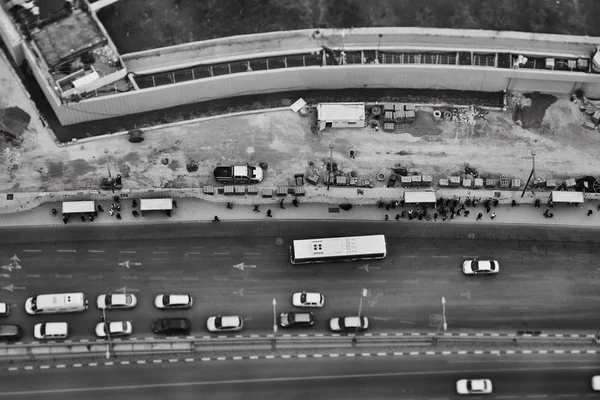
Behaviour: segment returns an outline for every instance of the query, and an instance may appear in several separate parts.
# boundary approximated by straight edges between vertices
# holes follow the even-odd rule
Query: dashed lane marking
[[[245,252],[244,255],[262,255],[262,253],[258,253],[254,252],[254,253],[249,252]]]
[[[121,250],[120,249],[119,253],[134,254],[138,251]]]
[[[401,257],[406,258],[417,258],[417,256],[415,255],[401,255]]]
[[[72,279],[73,277],[73,275],[62,275],[56,274],[54,277],[58,279]]]
[[[27,273],[26,278],[40,278],[41,276],[41,274],[28,274]]]
[[[202,253],[200,252],[192,251],[194,252],[186,252],[186,254],[191,255],[199,255]]]
[[[42,250],[40,249],[23,249],[22,252],[42,252]]]
[[[88,275],[88,279],[96,280],[101,279],[103,279],[103,275]]]
[[[436,258],[449,258],[449,256],[445,255],[434,255],[431,257]]]
[[[78,250],[70,249],[59,249],[58,252],[63,252],[76,253],[77,251]]]
[[[169,254],[169,252],[163,251],[157,251],[153,252],[153,254]]]
[[[154,281],[160,280],[161,281],[166,280],[166,277],[164,276],[150,276],[149,280]]]
[[[230,253],[228,252],[213,252],[213,255],[230,255]]]
[[[123,276],[122,279],[125,280],[137,280],[138,278],[138,276]]]
[[[280,256],[289,257],[289,253],[277,253],[276,256]]]
[[[200,279],[200,277],[183,277],[182,280],[185,281],[199,281]]]
[[[88,250],[88,252],[93,253],[103,253],[106,251],[104,250],[95,250],[92,249]]]

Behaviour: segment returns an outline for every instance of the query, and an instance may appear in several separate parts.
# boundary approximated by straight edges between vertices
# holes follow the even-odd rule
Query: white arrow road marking
[[[11,256],[11,261],[16,262],[22,261],[17,257],[16,253],[12,258]]]
[[[18,287],[13,285],[15,284],[13,284],[3,287],[2,288],[2,289],[7,290],[11,292],[13,292],[13,290],[24,290],[27,288],[23,287]]]
[[[390,321],[394,318],[388,317],[372,317],[373,320],[375,320]]]
[[[135,262],[130,262],[129,260],[125,260],[127,261],[121,262],[117,265],[122,266],[123,266],[129,269],[132,266],[141,266],[142,264],[143,263]]]
[[[240,296],[243,297],[244,297],[243,293],[244,289],[243,288],[238,291],[232,293]]]
[[[242,271],[244,271],[244,268],[256,268],[256,265],[247,265],[243,262],[238,264],[233,265],[233,267],[238,269]]]
[[[129,288],[125,286],[115,290],[117,291],[115,292],[124,292],[122,293],[131,292],[139,292],[139,289]]]
[[[0,277],[8,278],[11,276],[8,274],[0,274]]]
[[[9,271],[10,272],[12,272],[13,268],[13,266],[11,265],[4,265],[2,266],[1,267],[1,268]]]
[[[369,272],[369,264],[366,264],[366,265],[358,267],[358,269],[365,270],[363,271]]]
[[[471,295],[469,290],[468,292],[460,293],[460,296],[463,297],[470,299],[471,299]]]
[[[117,265],[122,266],[123,266],[129,269],[130,268],[129,264],[129,260],[122,262]]]

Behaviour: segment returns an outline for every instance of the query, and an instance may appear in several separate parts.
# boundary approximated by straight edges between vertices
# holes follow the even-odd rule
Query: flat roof
[[[318,120],[323,121],[346,121],[365,120],[365,103],[320,103],[317,105],[318,115]]]
[[[436,196],[435,192],[427,191],[429,192],[419,191],[406,191],[404,195],[404,199],[405,203],[436,203]]]
[[[154,199],[140,199],[140,208],[142,211],[165,210],[173,210],[173,200],[170,198],[156,198]]]
[[[43,27],[32,35],[37,46],[50,69],[67,61],[84,52],[95,48],[107,42],[107,38],[102,33],[94,20],[86,13],[76,9],[72,14],[51,24]]]
[[[94,201],[68,201],[62,203],[62,214],[82,213],[86,213],[95,212],[96,210]]]
[[[578,192],[556,191],[551,191],[552,202],[573,203],[584,203],[584,196],[582,192]]]
[[[294,241],[294,246],[295,258],[299,259],[322,256],[352,255],[357,254],[386,253],[386,243],[384,235],[368,235],[366,236],[329,238],[321,239],[316,239],[298,240]]]

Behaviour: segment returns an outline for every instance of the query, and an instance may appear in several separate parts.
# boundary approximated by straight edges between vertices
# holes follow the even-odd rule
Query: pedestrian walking
[[[600,211],[600,206],[599,204],[597,210]]]
[[[401,216],[402,219],[406,218],[407,214],[407,213],[406,211],[402,211]]]
[[[550,208],[553,208],[553,201],[551,200],[549,200],[548,205]]]
[[[352,149],[350,152],[350,158],[355,159],[355,153]]]
[[[98,212],[94,211],[93,216],[94,214],[94,218],[97,218],[98,216]]]
[[[132,208],[137,208],[137,202],[134,198],[132,201]]]
[[[587,216],[591,216],[593,213],[594,212],[590,209],[589,208],[587,215]]]
[[[454,211],[453,213],[452,211],[450,218],[450,220],[453,220],[455,215]]]
[[[286,199],[281,199],[280,203],[280,207],[281,209],[285,209],[284,204],[284,200]]]
[[[81,215],[81,221],[83,222],[87,221],[86,220],[84,215]]]
[[[438,214],[436,213],[434,213],[434,221],[437,222]]]
[[[543,214],[546,218],[549,213],[551,211],[548,209],[547,208]]]
[[[390,204],[386,204],[385,208],[386,208],[387,211],[389,211],[391,207]]]
[[[456,215],[459,216],[460,216],[462,211],[463,210],[459,209],[456,211]]]
[[[231,202],[227,202],[226,207],[228,209],[232,209],[233,207],[233,206]]]
[[[381,199],[378,203],[378,207],[379,209],[384,207],[384,203]]]
[[[216,222],[220,222],[220,220],[218,216],[214,216],[213,223]]]
[[[167,216],[170,217],[172,216],[172,212],[171,210],[167,210],[166,213]]]
[[[112,208],[109,210],[109,215],[112,216],[113,216],[114,212]]]
[[[483,215],[482,213],[479,213],[476,219],[476,221],[480,221],[482,219]]]
[[[292,201],[293,206],[297,208],[299,203],[299,202],[295,197]]]
[[[465,210],[464,213],[464,217],[467,218],[470,213],[470,212],[469,210]]]
[[[408,215],[411,216],[413,215],[413,209],[412,208],[408,210]]]
[[[113,199],[115,203],[119,203],[120,198],[118,198],[120,197],[115,195],[113,198]]]
[[[400,218],[400,214],[396,214],[395,220],[398,221],[399,221],[401,217]]]
[[[411,221],[413,220],[413,216],[409,214],[408,218],[410,222]]]
[[[254,205],[254,207],[253,211],[256,212],[260,212],[259,205]]]
[[[120,203],[116,203],[115,208],[117,211],[121,211],[121,207]]]
[[[101,205],[98,205],[97,210],[98,208],[98,212],[104,212],[104,210]]]
[[[492,220],[495,219],[496,215],[496,214],[497,213],[493,212],[490,217],[491,217]]]
[[[486,205],[486,213],[488,213],[492,210],[491,209],[489,205]]]
[[[512,208],[513,207],[517,206],[516,200],[513,199],[511,203]]]
[[[447,216],[445,215],[443,215],[442,220],[442,222],[445,222],[447,220]]]
[[[67,224],[68,220],[68,219],[64,214],[62,218],[64,224]]]
[[[269,217],[272,217],[272,213],[271,209],[268,209],[266,214],[268,218]]]
[[[539,208],[540,208],[540,203],[541,203],[540,199],[535,199],[534,206],[534,207]]]
[[[403,198],[400,202],[401,207],[404,207],[405,205],[405,201]]]
[[[389,219],[389,217],[386,213],[385,215],[385,221],[388,221]]]
[[[53,216],[57,215],[57,211],[54,207],[51,212],[52,212]]]
[[[172,202],[174,208],[178,208],[177,203],[176,199],[175,201],[174,199]]]
[[[431,219],[431,217],[429,213],[427,213],[425,217],[426,221],[430,221]]]
[[[117,212],[116,217],[118,220],[121,220],[121,215],[122,214],[118,213]]]
[[[132,213],[133,216],[137,218],[139,215],[139,214],[137,210],[133,210]]]
[[[89,218],[90,222],[93,222],[94,221],[94,217],[92,215],[88,215],[88,220]]]

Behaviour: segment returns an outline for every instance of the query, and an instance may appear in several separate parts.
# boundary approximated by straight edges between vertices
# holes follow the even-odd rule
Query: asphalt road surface
[[[329,318],[342,315],[357,315],[362,287],[368,289],[368,297],[363,299],[362,314],[370,318],[372,332],[412,330],[436,331],[442,311],[441,298],[445,296],[448,328],[453,331],[528,330],[597,330],[600,298],[600,270],[597,261],[600,250],[596,230],[484,226],[460,226],[448,224],[416,224],[389,222],[279,222],[244,223],[149,225],[141,227],[87,225],[83,227],[1,229],[0,238],[4,244],[0,250],[0,301],[8,301],[13,307],[12,315],[2,322],[22,324],[30,340],[33,324],[46,321],[68,321],[72,328],[72,339],[90,338],[101,314],[95,305],[97,295],[123,289],[138,296],[140,302],[134,311],[108,311],[109,320],[131,319],[136,336],[151,336],[150,321],[161,316],[185,316],[192,320],[193,334],[206,334],[205,319],[212,315],[241,315],[245,322],[245,333],[269,333],[273,325],[273,298],[277,301],[276,312],[291,311],[291,294],[302,290],[323,292],[325,296],[325,308],[314,310],[317,325],[308,333],[326,332]],[[388,245],[388,257],[380,261],[291,266],[288,254],[289,242],[295,238],[385,233]],[[24,300],[33,294],[83,291],[89,299],[90,307],[84,314],[29,316],[23,310]],[[459,272],[462,261],[473,256],[499,259],[501,272],[498,276],[468,277]],[[193,294],[195,306],[188,311],[157,311],[152,304],[155,295],[169,292]]]
[[[333,358],[224,361],[164,364],[124,365],[6,372],[0,388],[0,398],[20,399],[41,398],[48,400],[88,399],[99,400],[125,398],[130,400],[165,399],[313,399],[344,400],[352,398],[371,399],[445,399],[456,398],[455,385],[458,379],[486,378],[492,380],[493,394],[484,397],[490,399],[579,399],[600,397],[592,392],[590,382],[593,375],[600,373],[600,362],[596,356],[513,356],[464,356],[456,357],[432,356],[403,358],[391,357],[354,358],[341,360]]]

